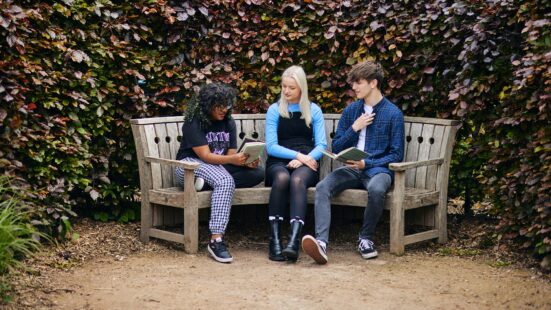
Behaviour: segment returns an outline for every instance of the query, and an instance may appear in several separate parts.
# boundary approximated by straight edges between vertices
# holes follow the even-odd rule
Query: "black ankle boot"
[[[299,255],[299,245],[301,238],[301,232],[303,225],[300,221],[297,220],[292,222],[291,227],[291,232],[289,241],[287,246],[282,252],[283,256],[292,261],[296,261]]]
[[[280,232],[280,223],[282,222],[276,219],[274,220],[270,220],[270,228],[271,232],[269,242],[269,259],[275,261],[285,261],[285,257],[282,254],[282,250]]]

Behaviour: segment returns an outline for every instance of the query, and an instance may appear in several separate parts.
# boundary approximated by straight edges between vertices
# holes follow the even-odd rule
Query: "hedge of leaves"
[[[227,82],[240,90],[239,110],[248,113],[263,112],[277,97],[281,72],[291,64],[301,64],[309,75],[310,97],[327,112],[340,112],[354,97],[344,79],[349,66],[366,59],[380,60],[387,72],[386,94],[409,115],[460,119],[463,124],[452,171],[451,191],[461,193],[466,184],[477,195],[487,194],[495,202],[494,213],[501,218],[500,236],[519,241],[522,247],[533,249],[548,264],[551,251],[550,156],[551,151],[549,118],[550,70],[549,1],[384,1],[268,1],[264,0],[146,1],[16,1],[0,0],[0,101],[0,169],[25,181],[50,208],[50,217],[43,217],[45,224],[58,225],[57,220],[67,206],[107,207],[116,214],[132,218],[129,207],[135,205],[138,185],[137,166],[128,118],[179,114],[191,94],[201,84],[214,80]]]

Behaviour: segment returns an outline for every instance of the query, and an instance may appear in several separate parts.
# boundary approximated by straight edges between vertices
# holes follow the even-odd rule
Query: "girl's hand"
[[[246,167],[250,168],[254,168],[258,167],[260,160],[261,159],[258,159],[250,163],[245,165]]]
[[[311,169],[315,171],[317,171],[318,166],[317,161],[310,156],[309,155],[305,155],[301,153],[298,153],[296,159],[302,163],[303,164],[307,166]]]
[[[288,167],[292,169],[295,169],[303,165],[303,163],[302,163],[298,160],[296,159],[294,159],[290,161],[287,166]]]
[[[231,164],[238,166],[244,166],[246,161],[248,157],[248,155],[244,153],[234,153],[236,154],[229,155],[230,163]]]

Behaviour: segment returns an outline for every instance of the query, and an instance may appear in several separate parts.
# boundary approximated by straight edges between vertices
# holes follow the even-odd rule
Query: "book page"
[[[344,160],[344,161],[348,160],[352,160],[356,161],[361,160],[368,156],[368,153],[365,152],[357,148],[353,147],[351,147],[339,153],[338,158]]]
[[[337,155],[326,150],[321,150],[322,154],[331,158],[334,159],[338,156]]]
[[[263,153],[265,148],[265,143],[261,142],[248,142],[243,145],[241,152],[249,155],[249,156],[246,161],[245,164],[249,164],[254,161],[260,158],[260,157]]]
[[[255,139],[245,137],[242,142],[238,149],[237,148],[237,153],[241,152],[245,144],[251,142],[259,142],[263,143],[263,142],[259,140],[255,140]]]

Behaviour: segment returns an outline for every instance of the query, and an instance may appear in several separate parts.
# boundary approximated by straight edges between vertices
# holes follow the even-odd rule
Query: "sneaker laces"
[[[368,239],[360,239],[359,248],[362,250],[369,249],[373,249],[375,243]]]
[[[223,238],[222,240],[216,240],[213,242],[212,243],[215,248],[220,251],[227,251],[227,248],[224,241],[223,242]]]
[[[317,242],[319,246],[325,254],[327,252],[326,250],[326,246],[327,246],[325,242],[317,240]]]

